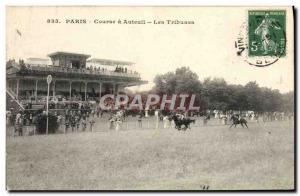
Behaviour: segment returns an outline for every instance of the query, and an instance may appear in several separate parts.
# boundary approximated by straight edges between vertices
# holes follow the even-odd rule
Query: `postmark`
[[[237,55],[243,57],[244,61],[251,65],[259,67],[263,67],[271,65],[277,62],[281,58],[286,56],[286,10],[248,10],[248,16],[247,21],[242,24],[236,41],[235,46],[237,50]]]

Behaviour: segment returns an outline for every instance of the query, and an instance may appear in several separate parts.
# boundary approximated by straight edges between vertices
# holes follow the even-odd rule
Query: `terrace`
[[[79,68],[81,69],[76,68],[62,67],[58,66],[40,65],[36,65],[29,64],[25,65],[20,65],[20,72],[22,73],[26,73],[30,74],[32,73],[49,74],[53,74],[53,73],[62,75],[67,74],[70,76],[70,74],[73,75],[84,75],[101,76],[118,77],[131,78],[140,79],[140,74],[135,71],[127,70],[129,71],[113,71],[102,68],[102,69],[98,67],[98,68],[94,67],[92,68]]]

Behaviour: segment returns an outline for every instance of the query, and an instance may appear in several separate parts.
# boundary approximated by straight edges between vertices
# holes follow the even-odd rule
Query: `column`
[[[17,83],[16,92],[16,99],[19,99],[19,79],[17,79]]]
[[[101,99],[102,87],[102,83],[99,83],[99,101]]]
[[[113,90],[112,94],[115,95],[116,93],[115,94],[116,90],[116,85],[117,84],[113,83]]]
[[[37,102],[38,86],[38,80],[36,80],[35,83],[35,102]]]
[[[70,99],[71,101],[72,95],[72,81],[70,81],[69,84],[70,84],[69,89],[69,93]]]
[[[85,102],[87,99],[87,82],[85,82]]]
[[[117,83],[115,86],[115,94],[117,95],[119,92],[119,85]]]
[[[55,81],[53,81],[53,87],[52,85],[53,89],[53,97],[55,97]]]
[[[7,84],[9,89],[11,89],[11,81],[9,80],[7,80],[7,83],[5,84]]]

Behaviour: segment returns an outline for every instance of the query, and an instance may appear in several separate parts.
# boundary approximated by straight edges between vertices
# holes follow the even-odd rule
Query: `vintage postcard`
[[[35,190],[100,191],[182,191],[285,190],[290,191],[295,190],[295,167],[294,84],[294,7],[175,7],[77,6],[6,6],[6,190],[11,191]]]

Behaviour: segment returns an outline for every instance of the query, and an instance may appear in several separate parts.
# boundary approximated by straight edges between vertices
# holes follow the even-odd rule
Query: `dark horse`
[[[190,126],[191,123],[195,123],[195,119],[183,118],[185,119],[179,119],[178,116],[174,115],[173,115],[171,119],[174,120],[175,126],[176,129],[181,130],[181,126],[184,125],[183,131],[184,130],[188,129],[187,128],[191,129]]]
[[[241,125],[244,129],[244,124],[248,129],[247,122],[244,118],[241,117],[239,120],[239,117],[234,115],[231,117],[231,119],[233,122],[231,126],[228,128],[230,128],[234,125],[235,128],[238,124],[242,124]]]

